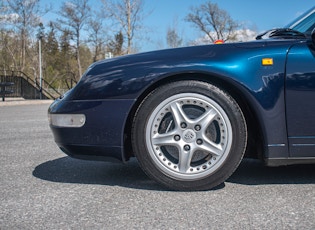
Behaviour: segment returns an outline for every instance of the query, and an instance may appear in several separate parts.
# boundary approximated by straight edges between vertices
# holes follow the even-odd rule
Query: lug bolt
[[[190,150],[190,146],[189,145],[185,145],[184,148],[185,151],[189,151]]]
[[[201,139],[197,139],[197,141],[196,141],[198,145],[199,145],[203,144],[203,140]]]
[[[200,125],[196,125],[195,128],[196,131],[200,131],[201,130],[201,126]]]
[[[180,126],[182,127],[180,128],[187,128],[187,124],[184,122],[182,122]]]
[[[179,141],[180,140],[180,136],[179,135],[175,135],[174,138],[175,141]]]

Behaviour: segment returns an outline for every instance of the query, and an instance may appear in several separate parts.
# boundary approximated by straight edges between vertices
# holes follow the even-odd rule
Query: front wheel
[[[233,98],[226,92],[211,84],[197,81],[182,81],[168,84],[157,88],[146,97],[138,109],[134,119],[132,131],[132,142],[135,154],[141,167],[147,175],[161,184],[171,189],[178,190],[205,190],[210,189],[222,183],[234,172],[241,160],[245,151],[247,136],[246,122],[240,108]]]

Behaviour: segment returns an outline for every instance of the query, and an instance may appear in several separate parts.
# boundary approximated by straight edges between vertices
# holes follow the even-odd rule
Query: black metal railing
[[[39,78],[31,78],[21,71],[10,71],[0,70],[0,82],[13,82],[13,84],[10,88],[11,94],[6,96],[13,97],[22,97],[26,99],[55,99],[59,97],[67,90],[73,87],[76,83],[76,81],[72,79],[65,79],[68,89],[58,90],[56,89],[44,79],[42,79],[42,85]]]

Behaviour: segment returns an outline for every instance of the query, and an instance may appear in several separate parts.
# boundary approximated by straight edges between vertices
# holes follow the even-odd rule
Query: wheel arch
[[[195,72],[191,73],[183,73],[171,75],[160,79],[152,84],[141,93],[137,100],[134,104],[128,115],[127,120],[125,124],[124,131],[124,159],[128,160],[129,158],[135,156],[132,152],[131,141],[131,131],[133,119],[135,115],[137,110],[141,104],[144,99],[155,89],[165,84],[185,80],[195,80],[205,82],[216,86],[222,89],[230,94],[240,107],[244,115],[247,124],[248,134],[248,141],[245,156],[246,157],[256,158],[263,159],[263,152],[264,140],[262,130],[262,125],[259,121],[258,117],[253,104],[251,104],[243,90],[241,85],[218,76],[214,74],[206,73]]]

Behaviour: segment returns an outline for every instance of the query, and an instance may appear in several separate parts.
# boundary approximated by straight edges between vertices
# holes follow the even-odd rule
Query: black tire
[[[247,132],[246,121],[240,108],[236,102],[228,93],[209,83],[191,80],[175,82],[159,87],[148,95],[140,105],[135,115],[132,128],[132,141],[133,149],[141,167],[148,176],[168,188],[174,190],[208,190],[224,182],[235,170],[241,161],[245,151],[247,140]]]

